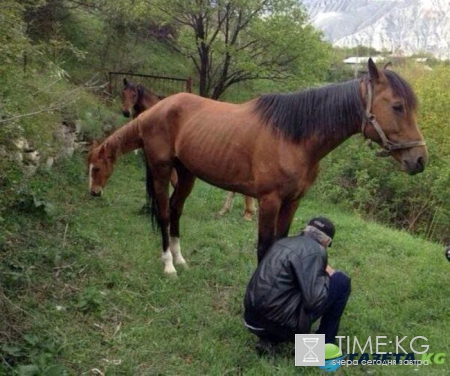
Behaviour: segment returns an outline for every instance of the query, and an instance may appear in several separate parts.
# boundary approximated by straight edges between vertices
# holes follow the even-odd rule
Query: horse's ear
[[[124,78],[123,80],[124,86],[128,86],[128,82],[127,78]]]
[[[373,58],[369,58],[368,62],[368,66],[369,76],[371,80],[375,81],[379,81],[380,79],[380,73],[375,63],[372,59]]]
[[[384,67],[383,70],[391,70],[392,68],[392,62],[387,62]]]
[[[100,147],[99,151],[98,152],[98,157],[104,159],[105,157],[105,144],[102,144]]]

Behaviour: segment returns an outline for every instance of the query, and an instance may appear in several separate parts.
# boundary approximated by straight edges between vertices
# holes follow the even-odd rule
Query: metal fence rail
[[[168,96],[180,92],[192,92],[192,77],[185,78],[164,76],[143,74],[137,74],[126,72],[109,72],[109,92],[111,96],[118,96],[123,85],[123,79],[126,78],[130,81],[143,85],[158,95]]]

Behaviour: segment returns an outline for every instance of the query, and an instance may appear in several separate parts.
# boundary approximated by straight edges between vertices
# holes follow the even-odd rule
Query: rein
[[[400,142],[396,143],[389,140],[377,121],[375,115],[371,114],[371,109],[373,101],[373,97],[372,86],[369,80],[365,80],[366,86],[366,106],[365,115],[362,124],[362,129],[361,131],[364,138],[366,138],[365,133],[366,126],[370,123],[374,128],[380,137],[382,144],[383,150],[377,153],[377,156],[384,157],[390,156],[393,150],[397,150],[410,148],[418,146],[422,146],[426,145],[425,140],[416,141],[412,141]]]

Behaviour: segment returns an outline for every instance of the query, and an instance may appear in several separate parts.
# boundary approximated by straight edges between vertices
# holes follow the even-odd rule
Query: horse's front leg
[[[150,199],[152,200],[151,211],[152,218],[156,220],[158,226],[161,232],[162,242],[162,253],[161,257],[164,265],[164,272],[168,275],[176,275],[176,270],[173,264],[173,257],[170,251],[169,238],[169,185],[170,175],[172,167],[170,163],[161,163],[150,165],[147,161],[147,189]]]
[[[180,218],[182,214],[185,202],[194,187],[195,181],[195,176],[190,173],[181,163],[176,163],[177,179],[177,183],[174,191],[170,199],[170,248],[173,258],[174,263],[186,266],[186,262],[181,254],[180,237]]]
[[[258,226],[258,238],[257,253],[258,263],[260,263],[275,240],[278,216],[281,205],[281,199],[275,194],[273,194],[264,196],[259,199]]]
[[[277,227],[276,234],[276,239],[281,239],[279,238],[287,237],[289,234],[290,227],[295,214],[300,202],[300,197],[299,199],[292,201],[283,202],[280,209],[278,217]]]

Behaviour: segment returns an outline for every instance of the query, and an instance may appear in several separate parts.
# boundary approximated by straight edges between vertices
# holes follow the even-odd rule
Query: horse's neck
[[[149,90],[144,90],[141,101],[140,101],[144,107],[145,105],[145,109],[149,109],[150,108],[160,101],[160,100],[156,95],[151,92],[147,91]]]
[[[319,162],[323,158],[355,134],[359,134],[361,131],[361,127],[359,126],[354,128],[353,132],[348,134],[334,137],[335,136],[321,139],[308,139],[305,143],[309,155],[311,156]]]
[[[108,137],[105,142],[113,155],[117,156],[130,152],[134,150],[142,147],[142,141],[140,137],[137,122],[133,120],[115,131],[112,135]]]
[[[152,107],[161,100],[154,94],[144,89],[139,95],[138,99],[136,103],[133,108],[134,115],[132,116],[135,118],[143,112],[148,109]]]

